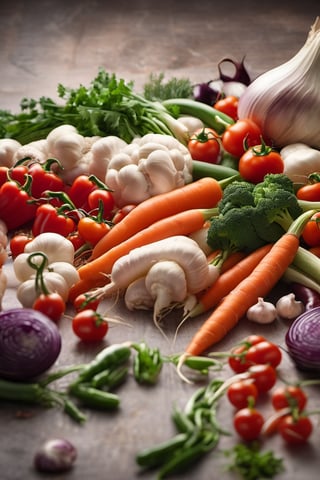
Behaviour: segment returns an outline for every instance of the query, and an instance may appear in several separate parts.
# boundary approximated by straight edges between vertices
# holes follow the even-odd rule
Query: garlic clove
[[[276,307],[270,302],[265,301],[262,297],[259,297],[257,303],[252,306],[247,310],[246,317],[251,321],[261,324],[267,324],[271,323],[276,320],[277,314]]]
[[[276,309],[277,313],[281,318],[288,319],[294,319],[296,318],[305,311],[304,305],[301,301],[297,301],[294,293],[290,293],[283,296],[277,301],[276,305]]]

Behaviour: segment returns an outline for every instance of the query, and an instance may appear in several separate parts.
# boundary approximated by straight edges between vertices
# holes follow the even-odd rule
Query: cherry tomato
[[[91,211],[98,211],[99,207],[99,203],[102,202],[103,210],[103,219],[110,219],[115,205],[115,201],[111,191],[106,190],[98,188],[89,193],[88,198],[88,204]]]
[[[57,293],[51,293],[45,294],[43,293],[37,298],[33,304],[32,309],[39,311],[46,315],[55,322],[59,321],[65,311],[66,305],[64,301],[61,296]]]
[[[238,166],[239,172],[242,178],[245,180],[256,184],[263,181],[265,175],[270,173],[275,174],[283,173],[284,169],[284,163],[280,154],[271,148],[263,144],[254,146],[248,149],[240,158]]]
[[[241,409],[247,407],[250,400],[250,405],[254,405],[256,400],[258,396],[258,391],[256,385],[250,380],[241,380],[235,382],[231,384],[227,391],[227,396],[230,403],[238,409]]]
[[[89,217],[82,217],[79,221],[77,226],[79,235],[87,242],[91,243],[92,245],[96,245],[101,238],[106,234],[107,234],[111,227],[106,223],[97,221],[93,218]]]
[[[315,247],[320,245],[320,212],[314,214],[311,218],[306,224],[304,228],[302,233],[302,237],[306,244],[311,247]]]
[[[230,95],[219,100],[214,104],[214,108],[219,111],[226,114],[227,115],[236,121],[238,118],[238,107],[239,99],[235,96]]]
[[[312,433],[313,429],[313,425],[309,417],[300,415],[298,418],[294,418],[292,415],[288,415],[283,417],[279,423],[278,430],[280,434],[285,441],[290,444],[301,444],[306,442]]]
[[[253,379],[259,393],[264,393],[270,390],[276,384],[277,376],[275,368],[270,365],[266,364],[257,364],[249,367],[248,372],[251,379]]]
[[[247,407],[239,410],[236,413],[233,420],[234,427],[236,431],[245,441],[249,441],[256,440],[259,436],[261,432],[264,422],[264,418],[262,414],[256,409],[252,407]]]
[[[241,157],[245,151],[245,141],[248,148],[249,147],[261,144],[261,140],[262,134],[261,130],[252,120],[248,119],[240,119],[232,125],[228,126],[222,136],[222,143],[225,150],[236,157]]]
[[[74,309],[75,307],[76,312],[79,312],[88,309],[94,310],[96,311],[100,303],[99,299],[95,298],[92,296],[88,294],[79,294],[75,299],[73,303]]]
[[[73,244],[74,248],[75,252],[76,251],[80,248],[86,243],[84,238],[81,237],[77,231],[70,233],[66,238]]]
[[[209,128],[203,128],[195,131],[191,137],[188,143],[188,149],[193,159],[209,163],[217,163],[219,158],[220,148],[220,144],[218,139],[218,135],[213,129]]]
[[[278,346],[273,343],[266,340],[258,343],[254,345],[249,348],[246,354],[246,359],[248,363],[255,364],[269,364],[275,368],[279,365],[282,359],[282,355],[281,351]]]
[[[86,309],[79,312],[73,317],[72,322],[72,328],[74,333],[82,340],[86,342],[91,342],[98,341],[104,338],[107,333],[109,328],[108,323],[99,313],[92,309]]]
[[[252,364],[246,361],[246,353],[250,347],[260,342],[265,341],[264,337],[260,335],[250,335],[244,339],[240,344],[231,349],[231,354],[228,358],[228,362],[231,369],[236,373],[242,373],[246,371]]]
[[[112,219],[112,223],[117,224],[136,207],[136,205],[134,204],[128,204],[120,209],[116,212]]]
[[[304,185],[297,190],[296,195],[299,200],[314,201],[320,201],[320,174],[318,173],[313,173],[315,174],[310,174],[308,178],[308,183]]]
[[[280,410],[287,407],[298,408],[299,411],[301,411],[305,408],[307,401],[307,396],[303,390],[298,386],[285,385],[276,388],[273,392],[271,399],[273,407],[277,410]]]
[[[20,254],[24,252],[24,249],[27,243],[29,243],[33,238],[30,234],[20,233],[15,235],[11,238],[9,245],[11,254],[13,259],[17,257]]]

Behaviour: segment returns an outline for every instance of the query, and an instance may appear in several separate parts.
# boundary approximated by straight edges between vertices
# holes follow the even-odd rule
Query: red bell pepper
[[[65,210],[64,206],[60,207],[56,207],[48,203],[38,206],[32,228],[32,234],[35,236],[45,232],[54,232],[66,237],[76,229],[76,224],[72,218],[65,214]]]
[[[8,181],[12,180],[19,183],[20,185],[24,184],[26,180],[26,176],[28,173],[28,168],[25,166],[21,165],[10,168],[5,166],[0,166],[0,186],[1,186]]]
[[[41,198],[46,190],[57,191],[65,191],[65,186],[63,180],[54,172],[50,169],[53,163],[57,163],[59,164],[58,160],[49,158],[43,165],[37,162],[30,164],[29,168],[29,172],[32,177],[32,183],[31,192],[33,197],[37,199]]]
[[[32,177],[27,173],[25,182],[22,186],[13,180],[5,182],[0,189],[0,219],[4,221],[8,229],[9,230],[13,230],[26,224],[34,218],[38,207],[33,203],[31,203],[32,199],[30,193]]]

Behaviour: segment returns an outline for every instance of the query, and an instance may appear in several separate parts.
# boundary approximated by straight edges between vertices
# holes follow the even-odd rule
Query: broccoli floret
[[[212,218],[208,232],[207,239],[207,243],[213,250],[220,249],[229,253],[236,251],[241,251],[250,252],[260,247],[266,243],[257,233],[256,227],[256,223],[262,222],[255,207],[251,206],[244,206],[241,208],[234,208],[221,215]]]
[[[236,208],[240,208],[247,205],[254,206],[254,201],[253,192],[255,185],[249,182],[243,181],[234,181],[228,185],[224,190],[222,198],[218,204],[219,213],[223,214],[231,209]]]
[[[282,229],[279,233],[279,236],[285,232],[289,227],[294,219],[298,217],[303,212],[300,206],[294,191],[293,183],[285,174],[270,174],[265,176],[264,181],[256,185],[253,191],[254,200],[258,213],[266,220],[268,227],[272,226],[276,233],[277,229],[273,223],[279,224]]]

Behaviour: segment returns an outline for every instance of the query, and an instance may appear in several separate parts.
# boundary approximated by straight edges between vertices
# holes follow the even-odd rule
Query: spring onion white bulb
[[[320,109],[320,19],[318,16],[309,32],[306,42],[298,52],[288,61],[277,67],[266,72],[255,79],[248,87],[239,100],[238,112],[239,118],[250,118],[256,122],[262,130],[264,138],[272,140],[275,146],[282,147],[289,144],[300,142],[316,148],[320,148],[320,131],[319,127]]]

